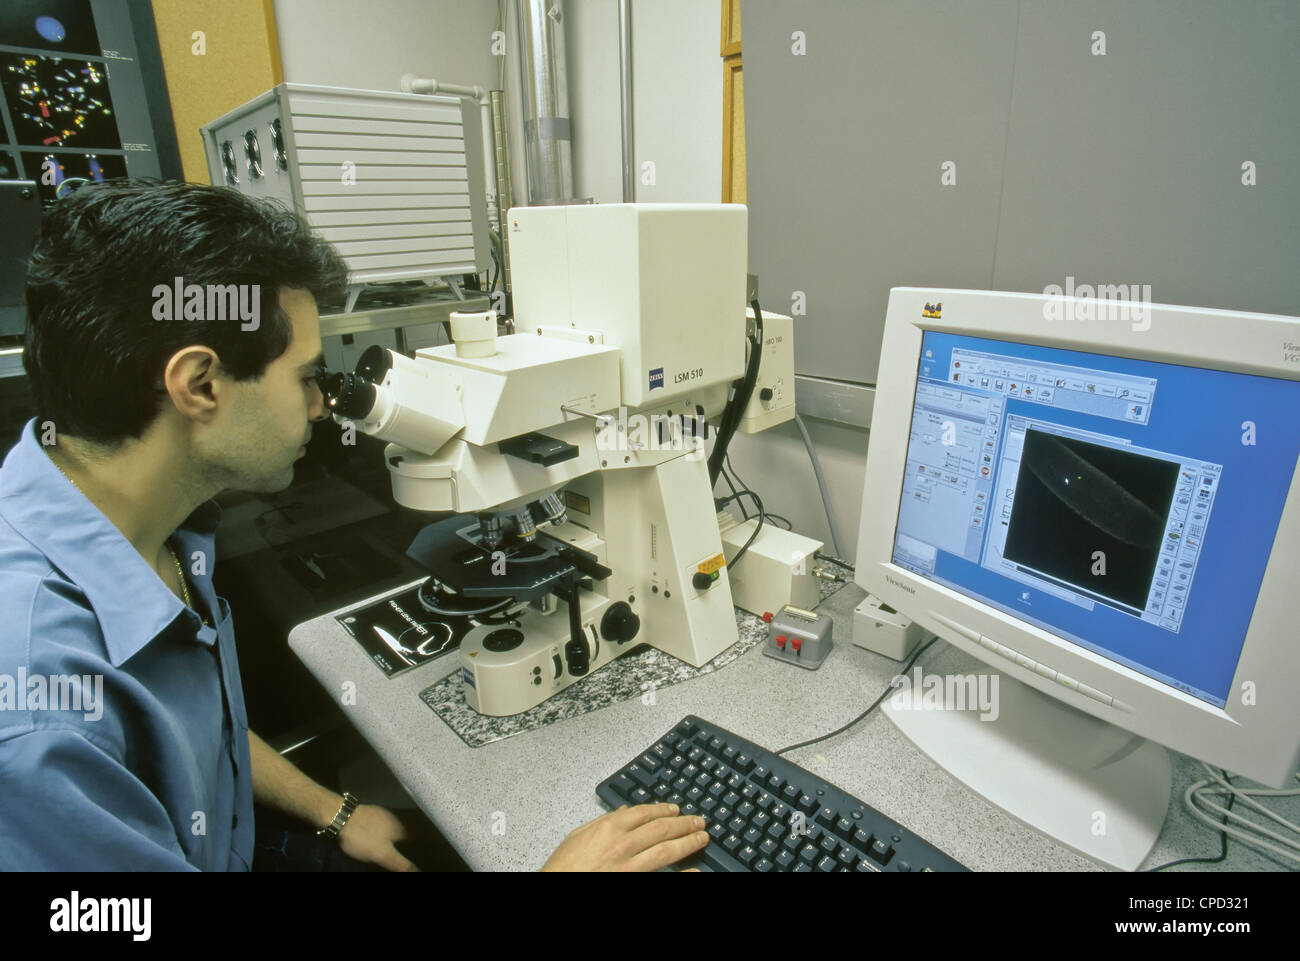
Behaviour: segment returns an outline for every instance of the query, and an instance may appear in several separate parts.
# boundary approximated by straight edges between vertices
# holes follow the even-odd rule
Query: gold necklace
[[[164,544],[174,563],[181,588],[185,605],[199,615],[203,624],[210,627],[209,621],[193,604],[181,563],[178,556],[169,543]],[[72,478],[51,458],[52,462],[60,472],[79,493],[85,494]]]

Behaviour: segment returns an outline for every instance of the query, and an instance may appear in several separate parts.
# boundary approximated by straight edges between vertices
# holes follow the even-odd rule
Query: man
[[[342,798],[308,778],[248,730],[229,609],[212,587],[214,530],[221,510],[210,498],[225,488],[273,493],[289,485],[314,421],[326,417],[316,378],[322,359],[317,301],[338,292],[347,276],[339,256],[292,214],[225,189],[121,180],[81,189],[48,210],[27,277],[28,330],[24,359],[37,410],[0,470],[0,869],[247,870],[254,854],[254,799],[319,829],[344,812]],[[546,864],[551,869],[656,869],[708,843],[698,820],[657,804],[613,812],[573,832]],[[395,871],[414,867],[394,846],[406,833],[391,811],[363,803],[345,821],[337,840],[348,857]]]

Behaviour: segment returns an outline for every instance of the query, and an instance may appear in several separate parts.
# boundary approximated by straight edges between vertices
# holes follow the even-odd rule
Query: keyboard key
[[[859,859],[859,855],[850,847],[842,844],[836,856],[839,863],[850,868],[854,866]]]
[[[753,870],[757,873],[770,873],[773,869],[773,862],[765,857],[757,861],[753,866]]]
[[[705,772],[713,772],[718,763],[716,759],[712,757],[707,756],[699,762],[700,769]]]
[[[707,747],[710,753],[716,755],[720,754],[727,744],[719,737],[715,736],[709,740]]]
[[[723,802],[729,806],[734,807],[741,803],[742,799],[740,795],[733,791],[729,791],[723,798]]]
[[[876,873],[880,872],[880,868],[875,865],[869,858],[861,858],[856,865],[855,870],[859,873]]]
[[[698,803],[701,811],[707,818],[717,808],[718,804],[717,800],[711,797],[707,797]]]
[[[699,809],[696,803],[688,800],[680,805],[680,813],[683,815],[694,815],[699,813]]]
[[[734,789],[732,790],[742,787],[745,782],[743,776],[733,772],[726,777],[725,782],[729,788]]]
[[[738,752],[736,748],[732,746],[728,746],[723,749],[720,757],[723,762],[729,765],[733,765]]]
[[[747,844],[756,845],[762,842],[763,833],[756,828],[750,827],[743,833],[742,838]]]
[[[770,794],[762,793],[758,797],[755,803],[758,808],[763,811],[769,811],[776,801]]]
[[[821,853],[814,845],[809,844],[805,844],[799,853],[799,860],[804,863],[810,866],[816,863]]]
[[[679,753],[670,757],[667,763],[670,768],[674,770],[680,770],[687,762],[685,756]]]
[[[684,794],[689,802],[698,802],[705,796],[703,790],[697,786],[693,786]]]
[[[792,835],[785,838],[781,843],[781,847],[793,854],[797,854],[804,845],[804,839],[800,836],[796,835]]]
[[[715,782],[706,790],[709,796],[716,801],[722,797],[726,790],[725,785],[720,782]]]
[[[714,811],[713,816],[717,819],[725,822],[730,820],[734,815],[733,810],[724,804],[720,804]]]
[[[681,769],[681,775],[689,780],[693,781],[700,773],[700,768],[696,764],[687,762],[689,763]]]
[[[887,865],[894,854],[894,848],[882,840],[875,840],[867,854],[882,865]]]
[[[856,829],[855,823],[850,819],[841,817],[836,822],[834,828],[835,834],[846,840],[851,839]]]
[[[706,772],[701,772],[693,781],[694,785],[703,790],[707,789],[711,785],[713,780],[711,775]]]
[[[778,843],[770,838],[768,838],[759,844],[759,850],[764,856],[773,857],[774,853],[778,851],[779,847]]]
[[[814,798],[807,794],[802,794],[799,799],[796,805],[798,809],[806,814],[812,814],[818,807],[818,803]]]
[[[662,802],[671,792],[671,786],[661,783],[656,785],[652,791],[654,798],[658,801]]]
[[[680,805],[685,803],[685,798],[680,792],[674,792],[664,799],[665,803]]]
[[[690,780],[685,777],[677,777],[671,784],[674,791],[679,793],[684,791],[691,786]]]
[[[731,832],[737,834],[741,834],[747,829],[747,822],[742,818],[738,817],[734,817],[728,822],[728,826]]]
[[[771,773],[770,769],[763,765],[758,765],[753,770],[750,775],[753,780],[764,785]]]
[[[751,783],[749,783],[744,786],[740,792],[742,797],[753,800],[760,792],[758,787]]]
[[[739,849],[742,843],[741,839],[738,835],[731,833],[726,836],[722,842],[723,848],[730,853],[733,853]]]
[[[629,795],[629,800],[635,804],[642,804],[649,803],[652,799],[652,795],[644,788],[638,787]]]
[[[725,825],[718,823],[713,823],[708,827],[707,831],[714,840],[720,840],[728,833]]]
[[[657,771],[664,763],[662,759],[652,752],[648,752],[639,757],[638,762],[648,771]]]
[[[627,798],[638,786],[626,773],[620,773],[614,777],[611,782],[611,786],[616,793],[623,798]]]
[[[827,855],[821,858],[817,863],[816,868],[817,872],[832,872],[838,867],[838,863],[831,856]]]
[[[838,816],[834,809],[823,804],[818,811],[815,818],[816,822],[831,828],[835,823]]]
[[[784,871],[788,870],[795,862],[795,857],[787,850],[782,850],[776,855],[775,862],[778,870]]]
[[[773,821],[766,829],[766,835],[770,838],[779,842],[786,837],[786,827],[778,822]]]
[[[680,722],[676,729],[680,735],[687,737],[691,736],[699,729],[698,724],[694,721],[687,719]]]
[[[773,773],[767,780],[767,788],[774,793],[779,793],[786,783],[784,779],[778,774]]]
[[[870,833],[859,828],[855,830],[850,840],[864,855],[870,849],[873,839]]]
[[[757,850],[750,845],[744,845],[736,854],[737,859],[744,865],[751,865],[759,856]]]
[[[737,755],[734,766],[741,774],[748,774],[753,767],[755,762],[748,754],[741,753]]]
[[[799,862],[791,873],[809,873],[813,870],[807,863]]]
[[[828,854],[835,854],[838,850],[840,846],[839,842],[831,834],[825,834],[818,845],[821,850]]]
[[[741,803],[736,809],[737,815],[748,822],[758,808],[752,803],[747,801]]]
[[[794,804],[800,798],[800,789],[795,785],[791,783],[785,786],[780,792],[781,796],[787,803]]]

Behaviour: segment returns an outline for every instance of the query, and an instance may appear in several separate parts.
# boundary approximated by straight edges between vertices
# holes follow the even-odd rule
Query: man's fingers
[[[378,866],[382,867],[391,872],[419,872],[418,867],[399,852],[394,847],[390,847],[389,851],[377,862]]]
[[[703,818],[696,816],[678,816],[661,818],[643,825],[629,832],[628,837],[632,854],[647,850],[662,842],[687,835],[693,832],[705,830],[706,824]]]
[[[643,804],[617,810],[610,815],[611,819],[622,829],[629,832],[640,826],[662,818],[667,818],[675,816],[680,812],[677,805],[665,803]]]
[[[684,836],[665,841],[634,856],[629,863],[630,869],[640,871],[654,871],[674,863],[705,848],[710,838],[706,831],[697,831]]]

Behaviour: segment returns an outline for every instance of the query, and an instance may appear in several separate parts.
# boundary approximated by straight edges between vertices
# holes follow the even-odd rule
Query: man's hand
[[[709,841],[704,819],[697,816],[679,816],[678,806],[673,804],[650,804],[630,807],[624,806],[583,825],[571,832],[543,866],[542,871],[655,871],[704,848]]]
[[[373,864],[391,871],[413,872],[419,869],[395,849],[394,842],[407,840],[407,833],[401,822],[388,810],[380,806],[363,804],[357,807],[339,834],[338,842],[343,853],[356,860]]]

